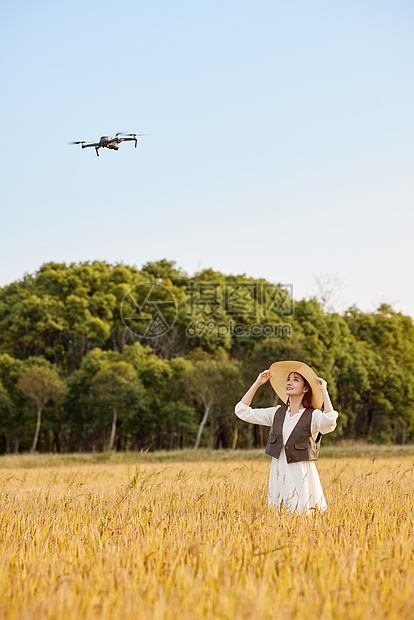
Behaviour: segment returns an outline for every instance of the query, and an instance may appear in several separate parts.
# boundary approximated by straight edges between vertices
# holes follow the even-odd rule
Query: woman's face
[[[292,372],[288,376],[285,386],[285,391],[287,395],[292,396],[297,396],[302,395],[302,396],[306,393],[307,389],[304,382],[302,378],[298,373]]]

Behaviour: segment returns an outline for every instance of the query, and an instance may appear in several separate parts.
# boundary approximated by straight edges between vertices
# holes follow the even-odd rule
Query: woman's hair
[[[300,373],[294,373],[297,374],[302,378],[303,382],[304,380],[304,385],[307,389],[308,390],[304,393],[302,402],[305,408],[312,408],[312,390],[310,385],[306,379],[307,378],[303,377]],[[287,404],[289,404],[290,400],[288,397],[286,405]]]

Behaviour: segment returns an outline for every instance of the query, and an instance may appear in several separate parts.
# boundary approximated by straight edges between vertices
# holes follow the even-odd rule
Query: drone
[[[114,150],[119,150],[120,144],[125,141],[134,141],[136,149],[138,142],[138,136],[142,136],[146,134],[139,134],[119,132],[115,134],[115,137],[107,136],[102,136],[98,142],[94,142],[88,143],[87,141],[83,141],[69,142],[69,144],[82,144],[82,149],[90,147],[94,147],[96,151],[96,155],[99,156],[99,148],[106,148]]]

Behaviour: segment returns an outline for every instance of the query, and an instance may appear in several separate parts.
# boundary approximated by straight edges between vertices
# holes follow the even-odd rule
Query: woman
[[[310,367],[299,361],[275,362],[270,368],[259,374],[256,380],[236,406],[235,413],[241,419],[248,422],[272,427],[265,452],[272,457],[269,482],[269,506],[274,506],[280,509],[285,506],[290,512],[309,513],[313,510],[326,510],[327,506],[315,462],[318,458],[321,435],[333,431],[336,427],[337,412],[333,408],[328,392],[326,381],[318,377]],[[286,405],[259,409],[251,409],[250,404],[258,388],[270,379],[274,391]],[[320,409],[323,403],[324,413]]]

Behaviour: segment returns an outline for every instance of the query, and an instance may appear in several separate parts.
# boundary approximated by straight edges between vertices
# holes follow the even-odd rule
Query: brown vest
[[[311,424],[313,409],[307,407],[300,417],[296,425],[292,431],[285,446],[287,462],[313,461],[318,460],[321,434],[319,432],[315,442],[311,434]],[[283,406],[278,408],[275,414],[271,431],[267,442],[266,453],[275,458],[279,458],[283,443],[283,425],[288,406]]]

